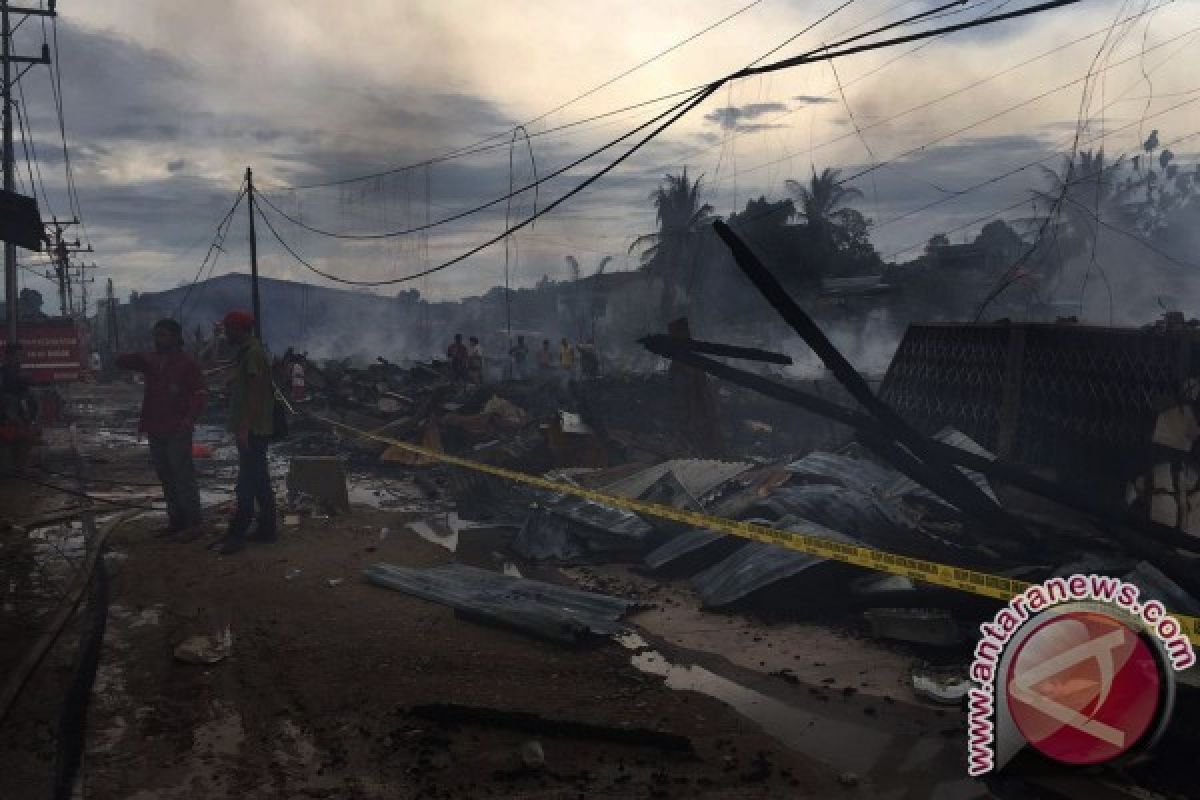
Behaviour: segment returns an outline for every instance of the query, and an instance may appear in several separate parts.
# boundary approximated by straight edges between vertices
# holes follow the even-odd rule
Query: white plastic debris
[[[919,697],[943,705],[959,705],[970,689],[971,684],[962,669],[956,668],[914,667],[911,671],[911,677],[914,690]]]
[[[334,588],[342,583],[344,579],[338,578],[331,578],[333,579],[328,579],[327,583],[330,588]]]
[[[302,570],[298,568],[295,568],[288,571],[285,575],[285,580],[292,580],[297,577],[302,573]]]

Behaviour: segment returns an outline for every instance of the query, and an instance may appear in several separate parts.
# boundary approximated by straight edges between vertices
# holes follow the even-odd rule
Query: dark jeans
[[[200,500],[192,455],[193,432],[189,429],[169,434],[153,434],[148,437],[152,462],[163,488],[171,528],[181,530],[201,523],[202,519]]]
[[[254,516],[255,503],[257,502],[259,510],[256,534],[268,539],[276,534],[276,508],[274,492],[271,483],[267,458],[268,436],[250,434],[247,448],[239,447],[239,468],[236,486],[236,509],[227,533],[228,538],[240,538],[245,535]]]

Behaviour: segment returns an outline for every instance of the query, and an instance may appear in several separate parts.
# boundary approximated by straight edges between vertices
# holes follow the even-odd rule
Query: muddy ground
[[[964,776],[962,712],[916,699],[907,676],[914,653],[863,639],[852,630],[702,611],[683,585],[659,586],[624,566],[558,569],[513,563],[505,550],[511,529],[463,529],[450,538],[430,534],[455,521],[446,506],[424,501],[409,472],[352,481],[353,512],[330,519],[304,515],[276,542],[223,558],[205,548],[223,524],[231,475],[227,448],[211,430],[215,457],[200,464],[211,523],[206,540],[183,545],[154,537],[165,518],[154,511],[120,525],[110,540],[107,628],[87,722],[85,756],[78,796],[89,798],[641,798],[879,797],[920,798],[1136,796],[1111,775],[1062,777],[1035,767],[1002,794]],[[444,607],[366,584],[360,570],[375,562],[422,567],[452,561],[635,596],[648,606],[631,616],[631,634],[583,648],[569,648],[458,618]],[[0,798],[49,797],[62,700],[73,675],[82,622],[69,627],[0,731]],[[93,492],[109,492],[110,503],[149,505],[146,452],[132,437],[128,390],[97,390],[77,405],[90,411],[77,436]],[[448,703],[687,737],[693,752],[681,753],[650,742],[616,744],[591,737],[530,734],[487,724],[444,724],[416,714],[414,706]],[[69,558],[47,580],[46,597],[0,613],[0,668],[7,672],[39,631],[38,620],[73,573]],[[0,481],[3,516],[17,522],[78,501],[44,487]],[[227,630],[228,656],[211,665],[184,664],[173,655],[178,644],[197,634],[219,637]],[[28,548],[30,531],[11,527],[1,533],[0,576],[7,583],[25,561],[10,556]],[[73,533],[60,525],[48,539],[71,544]]]

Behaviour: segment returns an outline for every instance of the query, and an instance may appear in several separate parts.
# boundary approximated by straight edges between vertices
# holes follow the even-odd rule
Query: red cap
[[[226,329],[233,328],[248,331],[252,330],[254,325],[254,317],[250,313],[243,311],[231,311],[224,316],[223,320],[223,324]]]

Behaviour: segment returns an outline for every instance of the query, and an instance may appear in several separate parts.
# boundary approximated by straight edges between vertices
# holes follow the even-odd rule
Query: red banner
[[[43,384],[77,381],[87,365],[80,332],[74,321],[26,323],[19,326],[18,339],[23,349],[23,371],[32,383]],[[0,328],[0,346],[7,345],[7,330]]]

